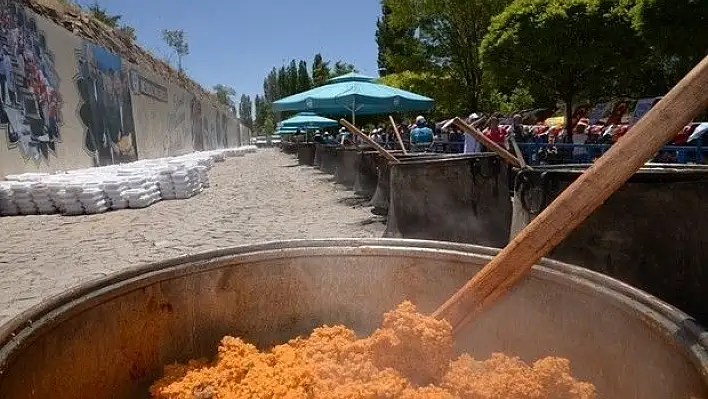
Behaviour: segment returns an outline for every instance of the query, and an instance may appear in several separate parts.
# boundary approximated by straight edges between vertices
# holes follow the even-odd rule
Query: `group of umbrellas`
[[[293,134],[300,130],[315,129],[338,126],[338,121],[317,115],[350,115],[354,124],[357,115],[373,115],[397,112],[407,112],[429,110],[433,105],[433,99],[403,90],[377,83],[375,78],[353,73],[330,79],[325,85],[275,101],[272,109],[277,112],[290,111],[300,112],[295,116],[280,123],[275,134]]]

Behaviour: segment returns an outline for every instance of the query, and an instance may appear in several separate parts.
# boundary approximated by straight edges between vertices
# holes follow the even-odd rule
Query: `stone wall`
[[[227,111],[204,96],[193,93],[167,81],[148,67],[133,64],[99,45],[74,35],[62,27],[12,0],[0,0],[0,176],[16,173],[63,170],[133,161],[139,159],[178,155],[194,151],[233,147],[248,144],[251,132]]]

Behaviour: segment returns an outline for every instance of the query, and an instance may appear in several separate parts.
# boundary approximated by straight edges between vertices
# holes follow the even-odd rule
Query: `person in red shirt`
[[[492,117],[489,121],[489,127],[482,133],[494,142],[500,146],[505,147],[506,135],[505,130],[499,127],[499,121],[497,117]]]

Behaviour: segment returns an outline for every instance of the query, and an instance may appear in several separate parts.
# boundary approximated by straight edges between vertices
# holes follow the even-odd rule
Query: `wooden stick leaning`
[[[515,139],[513,132],[509,137],[509,139],[516,154],[516,156],[520,164],[521,168],[526,169],[530,168],[529,167],[526,162],[518,144]]]
[[[408,154],[408,152],[406,149],[399,131],[397,126],[393,117],[389,115],[389,119],[394,131],[396,137],[398,142],[402,149],[404,155]]]
[[[340,119],[340,123],[350,131],[366,142],[374,147],[383,157],[392,162],[397,163],[401,163],[397,158],[387,151],[377,143],[362,132],[355,126],[344,119]]]
[[[507,163],[516,167],[521,167],[519,160],[506,150],[487,137],[473,126],[469,125],[458,117],[455,117],[452,123],[459,127],[459,128],[475,137],[482,144],[496,153]]]
[[[502,296],[527,273],[538,260],[544,256],[576,228],[619,188],[680,130],[708,106],[708,56],[687,75],[627,133],[560,195],[477,274],[434,313],[434,317],[449,321],[456,332],[487,306]]]

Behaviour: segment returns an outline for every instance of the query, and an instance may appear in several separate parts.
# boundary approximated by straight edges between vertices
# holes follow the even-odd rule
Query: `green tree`
[[[187,40],[185,34],[183,30],[170,30],[166,29],[162,31],[162,35],[163,39],[167,44],[170,47],[174,50],[178,58],[178,69],[181,73],[183,71],[182,64],[183,57],[189,54],[189,48]]]
[[[430,72],[421,72],[405,71],[400,73],[388,74],[378,80],[382,83],[394,87],[413,92],[436,99],[435,105],[430,115],[435,118],[439,118],[448,117],[452,115],[464,115],[470,112],[463,103],[456,98],[448,94],[458,86],[457,81],[449,75],[443,75]]]
[[[280,98],[280,95],[278,83],[278,70],[274,67],[267,76],[264,81],[264,101],[271,103],[276,100]]]
[[[242,121],[249,129],[253,129],[254,125],[253,114],[253,104],[249,96],[245,94],[242,94],[239,104],[239,116]]]
[[[268,114],[266,117],[263,129],[263,133],[267,136],[269,136],[273,135],[275,131],[276,125],[274,118],[272,114]]]
[[[287,83],[288,91],[287,95],[292,95],[297,93],[299,87],[298,70],[297,61],[293,59],[287,68]]]
[[[236,91],[232,87],[220,84],[216,84],[213,88],[217,98],[217,101],[221,104],[234,111],[235,111],[235,105],[234,101],[232,97],[236,95]]]
[[[324,85],[330,77],[330,71],[329,62],[325,62],[321,54],[316,54],[314,58],[313,65],[312,75],[313,87],[316,87]]]
[[[491,18],[503,10],[511,0],[383,0],[383,4],[391,10],[388,16],[388,27],[414,32],[411,38],[403,34],[402,38],[409,41],[405,47],[407,54],[391,53],[387,58],[394,68],[409,69],[413,71],[434,73],[438,76],[450,76],[459,82],[458,88],[448,95],[457,97],[459,101],[464,101],[469,108],[478,110],[483,93],[483,75],[480,60],[480,49],[483,38],[489,27]]]
[[[382,4],[382,16],[377,21],[376,40],[378,51],[377,63],[380,76],[384,76],[390,73],[393,73],[391,66],[387,60],[387,56],[393,49],[396,39],[394,30],[388,25],[388,16],[391,12],[389,8]]]
[[[340,76],[357,71],[356,67],[352,64],[347,63],[342,61],[336,61],[334,67],[332,71],[331,77],[335,77]]]
[[[566,103],[566,120],[571,121],[574,100],[588,100],[625,90],[626,77],[641,57],[642,47],[637,45],[628,8],[619,6],[617,0],[517,0],[495,19],[481,47],[484,65],[501,87],[507,89],[520,84],[528,89],[533,96],[539,98],[552,97]],[[567,123],[567,128],[572,129],[571,123]]]
[[[666,80],[666,91],[676,83],[708,54],[708,0],[624,0],[630,3],[636,1],[636,5],[632,9],[633,25],[649,47],[647,54],[647,60],[658,68]]]
[[[378,55],[377,62],[380,76],[386,76],[387,74],[398,73],[409,70],[420,70],[420,66],[427,63],[427,58],[423,55],[420,43],[415,37],[416,25],[412,19],[409,26],[402,26],[400,22],[394,25],[390,22],[392,10],[382,2],[382,15],[377,21],[376,40],[378,51]]]
[[[286,97],[290,95],[290,86],[287,71],[285,66],[282,66],[278,71],[277,77],[278,97],[274,99],[277,100]]]
[[[102,22],[108,26],[112,28],[117,28],[119,22],[122,18],[122,15],[112,15],[108,14],[106,9],[100,6],[98,2],[94,2],[94,3],[88,6],[87,8],[90,13],[92,17]]]
[[[130,41],[136,41],[136,36],[135,29],[127,25],[119,25],[120,20],[122,19],[122,15],[110,15],[105,8],[101,7],[97,1],[87,7],[88,10],[92,17],[102,22],[111,28],[113,28],[119,36],[129,40]]]
[[[298,66],[298,92],[303,92],[308,90],[312,88],[312,83],[309,72],[307,66],[307,61],[301,60]]]
[[[486,109],[499,111],[505,114],[517,113],[523,110],[528,109],[533,107],[535,102],[533,97],[528,89],[518,84],[517,87],[513,88],[510,94],[502,93],[496,90],[489,91],[486,97],[488,102],[485,106]]]
[[[255,113],[254,126],[257,130],[262,131],[265,124],[265,120],[267,115],[269,111],[268,104],[264,98],[259,95],[256,95],[254,102]]]

